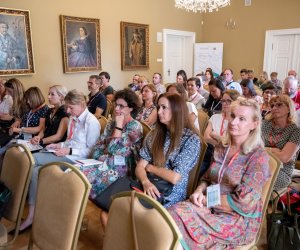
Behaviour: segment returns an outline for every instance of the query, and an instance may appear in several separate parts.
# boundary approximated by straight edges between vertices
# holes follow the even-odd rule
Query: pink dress
[[[200,208],[188,201],[178,203],[168,209],[181,231],[186,242],[191,249],[221,249],[224,247],[231,249],[236,246],[250,243],[255,237],[260,225],[262,218],[262,201],[261,199],[262,187],[269,177],[268,155],[263,148],[257,148],[247,154],[239,153],[232,162],[226,160],[224,174],[220,184],[221,188],[221,195],[227,194],[227,200],[229,205],[233,211],[225,211],[221,205],[210,208]],[[202,179],[211,184],[216,184],[218,180],[219,171],[223,161],[227,148],[218,146],[215,150],[214,157],[214,161]]]

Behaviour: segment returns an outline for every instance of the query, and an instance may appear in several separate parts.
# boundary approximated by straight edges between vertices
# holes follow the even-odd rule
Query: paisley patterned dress
[[[236,246],[250,243],[255,237],[260,225],[262,218],[262,201],[261,199],[262,187],[269,177],[268,154],[261,148],[257,148],[246,155],[240,152],[231,163],[229,160],[224,162],[225,169],[220,183],[221,195],[227,195],[227,202],[233,211],[229,211],[220,205],[212,208],[201,208],[188,201],[178,203],[168,209],[181,231],[186,242],[191,249],[220,249],[224,248],[231,249]],[[223,162],[227,148],[219,146],[215,148],[214,161],[202,179],[206,181],[210,184],[217,184],[219,172]]]
[[[93,158],[103,162],[103,164],[101,165],[81,166],[80,169],[85,175],[91,183],[92,187],[90,194],[90,198],[94,199],[98,195],[106,188],[120,177],[125,176],[127,172],[129,163],[131,159],[132,155],[131,146],[134,145],[138,148],[140,147],[143,134],[143,130],[141,125],[137,120],[132,120],[126,124],[123,128],[122,136],[119,138],[112,138],[111,136],[113,133],[115,126],[114,120],[107,124],[103,134],[100,137],[94,149]],[[115,155],[121,156],[125,158],[125,164],[115,165],[114,161]]]

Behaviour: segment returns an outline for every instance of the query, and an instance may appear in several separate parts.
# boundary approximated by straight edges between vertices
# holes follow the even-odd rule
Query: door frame
[[[275,36],[294,35],[300,35],[300,28],[296,28],[294,29],[290,29],[272,30],[267,30],[266,33],[265,41],[264,56],[263,70],[268,71],[266,72],[271,72],[271,66],[272,54],[274,38]]]
[[[165,72],[166,67],[167,69],[167,59],[166,61],[167,53],[167,41],[168,35],[174,35],[184,37],[188,37],[192,39],[192,48],[194,51],[194,46],[196,38],[196,33],[194,32],[177,30],[167,29],[163,29],[163,79],[166,79]],[[194,61],[192,57],[192,74],[193,72],[194,74],[194,65],[193,67]],[[193,56],[194,53],[192,51],[192,56]]]

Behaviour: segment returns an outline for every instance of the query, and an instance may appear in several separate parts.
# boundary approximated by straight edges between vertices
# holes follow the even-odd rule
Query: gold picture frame
[[[134,70],[149,69],[149,25],[126,22],[121,22],[120,26],[121,30],[121,70]]]
[[[31,37],[30,18],[28,10],[23,10],[0,8],[0,75],[15,75],[34,74],[34,63]]]
[[[60,16],[61,22],[62,41],[63,55],[63,59],[64,73],[84,72],[95,71],[101,70],[101,61],[100,38],[100,19],[92,18],[85,18],[62,15]]]

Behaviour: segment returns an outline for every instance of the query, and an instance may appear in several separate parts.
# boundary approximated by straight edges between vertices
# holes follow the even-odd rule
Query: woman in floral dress
[[[125,176],[128,170],[132,155],[131,146],[139,147],[140,146],[143,133],[142,127],[140,123],[132,118],[131,113],[137,109],[138,105],[138,98],[134,92],[129,89],[119,91],[115,93],[115,111],[114,119],[108,123],[103,133],[95,146],[93,154],[93,158],[103,162],[103,165],[81,166],[81,170],[85,174],[92,185],[90,196],[93,199],[112,183],[120,177]]]
[[[214,161],[208,170],[202,178],[200,184],[195,191],[190,197],[190,201],[181,202],[173,206],[168,209],[178,225],[183,235],[186,242],[191,249],[221,249],[226,247],[231,250],[237,246],[250,243],[255,237],[262,220],[262,188],[269,177],[268,156],[263,147],[263,143],[261,139],[261,120],[260,109],[257,103],[253,100],[248,100],[240,98],[232,104],[230,117],[227,134],[222,144],[216,146],[214,157]],[[220,204],[207,208],[207,187],[215,184],[220,184]]]

